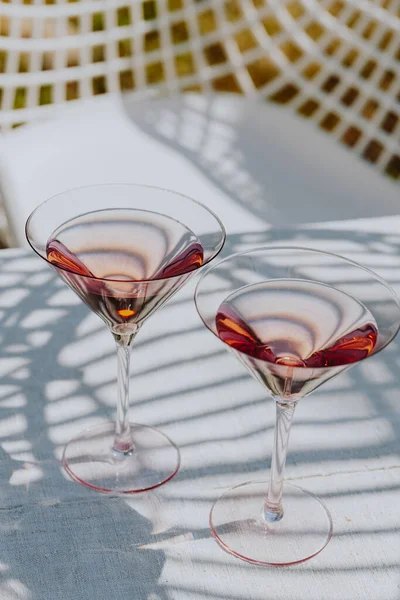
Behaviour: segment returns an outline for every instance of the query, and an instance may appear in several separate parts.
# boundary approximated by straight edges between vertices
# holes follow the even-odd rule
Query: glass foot
[[[172,478],[178,471],[180,464],[180,451],[166,435],[154,428],[134,423],[130,424],[134,448],[132,454],[122,455],[112,450],[115,433],[115,423],[107,423],[82,432],[68,443],[64,450],[62,461],[67,472],[73,479],[84,485],[102,492],[111,493],[138,493],[158,487]]]
[[[315,496],[299,487],[285,483],[283,493],[284,516],[279,522],[269,523],[262,519],[262,511],[269,482],[249,482],[230,489],[215,502],[210,512],[210,525],[214,536],[225,550],[243,560],[260,565],[287,566],[306,561],[320,552],[330,541],[332,534],[332,519],[324,504]]]

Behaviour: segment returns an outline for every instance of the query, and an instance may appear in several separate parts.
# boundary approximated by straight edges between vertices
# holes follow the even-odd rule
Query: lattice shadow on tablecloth
[[[2,598],[32,598],[49,599],[59,595],[88,599],[98,581],[102,581],[97,598],[109,598],[114,592],[125,597],[166,599],[196,597],[198,586],[212,597],[215,581],[203,575],[212,569],[226,583],[227,558],[215,544],[200,545],[211,536],[206,520],[212,500],[226,485],[265,473],[268,461],[267,445],[273,430],[273,403],[266,404],[264,391],[222,347],[208,347],[208,340],[217,342],[194,315],[184,323],[167,317],[193,304],[192,293],[183,291],[163,308],[165,318],[148,323],[134,351],[133,387],[133,415],[162,428],[179,442],[184,460],[180,474],[160,491],[151,523],[136,512],[138,499],[130,501],[96,494],[63,477],[57,458],[66,439],[98,418],[112,417],[115,407],[115,379],[112,341],[100,320],[87,321],[88,310],[72,296],[44,265],[39,269],[36,257],[15,252],[3,255],[0,282],[5,289],[0,298],[1,349],[0,422],[0,472],[2,476],[0,526],[4,543],[0,579]],[[387,503],[391,493],[399,493],[397,484],[373,476],[361,483],[329,491],[330,481],[340,478],[339,462],[351,470],[356,463],[361,471],[371,466],[381,475],[397,465],[399,430],[398,407],[398,342],[394,342],[381,356],[369,361],[368,373],[358,366],[334,380],[334,390],[319,389],[317,403],[311,398],[299,406],[288,463],[288,470],[307,465],[308,475],[334,463],[338,472],[322,479],[322,495],[331,505],[353,496],[357,511],[370,502],[368,494],[375,492]],[[226,253],[272,242],[314,245],[349,255],[381,271],[389,266],[390,282],[398,286],[400,235],[364,231],[319,229],[306,226],[230,235]],[[305,584],[317,573],[324,576],[324,584],[336,590],[338,573],[370,575],[371,567],[361,563],[355,551],[349,556],[338,557],[334,568],[312,563],[276,577]],[[363,529],[351,531],[349,545],[356,548],[380,536],[395,535],[396,528],[387,529],[386,521],[372,531],[367,520]],[[397,572],[398,565],[389,561],[385,553],[376,553],[371,585],[381,600],[380,578]],[[168,563],[182,570],[182,559],[186,559],[185,578],[159,581],[165,562],[164,548],[168,548]],[[309,427],[316,437],[320,429],[332,432],[319,438],[316,445],[305,438],[303,447],[297,445],[302,427]],[[244,585],[233,592],[226,591],[223,597],[232,600],[249,600],[254,597]],[[229,562],[229,577],[245,578],[242,562]],[[386,380],[368,378],[379,361]],[[344,598],[350,598],[351,581],[345,577],[340,586]],[[43,546],[50,523],[54,533],[50,546]],[[154,373],[145,357],[159,356]],[[342,539],[346,536],[346,524],[334,523]],[[148,506],[155,498],[143,494],[143,504]],[[139,585],[138,568],[144,572],[143,588]],[[192,347],[187,338],[194,332],[197,344]],[[320,402],[330,409],[329,414],[320,411]],[[356,426],[359,436],[348,437]],[[351,399],[340,411],[338,403]],[[103,529],[108,518],[111,529]]]

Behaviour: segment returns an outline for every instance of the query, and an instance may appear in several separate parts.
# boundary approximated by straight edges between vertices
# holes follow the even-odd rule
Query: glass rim
[[[218,256],[224,246],[227,237],[226,230],[221,220],[212,209],[209,208],[201,202],[185,194],[166,188],[144,184],[134,183],[113,183],[91,184],[70,188],[51,196],[38,205],[30,214],[25,223],[25,236],[29,245],[35,253],[50,266],[80,277],[92,280],[121,283],[122,279],[104,278],[78,273],[68,268],[55,265],[39,252],[32,243],[29,233],[29,228],[32,220],[37,214],[46,204],[59,197],[75,191],[95,188],[118,187],[123,187],[142,188],[162,192],[176,196],[189,201],[205,210],[215,219],[219,226],[221,231],[221,239],[216,252],[212,253],[210,257],[198,267],[175,276],[165,276],[155,277],[151,279],[139,279],[123,280],[126,283],[147,283],[155,281],[170,280],[176,279],[191,273],[195,273],[207,265]],[[156,211],[147,211],[151,213]],[[81,213],[83,215],[88,213]]]
[[[214,264],[208,267],[201,275],[196,285],[194,295],[194,301],[197,312],[201,320],[208,330],[221,342],[228,348],[232,348],[219,337],[207,323],[199,307],[198,300],[202,283],[209,273],[216,269],[222,264],[236,258],[249,254],[263,253],[274,250],[290,250],[306,252],[314,254],[319,254],[338,259],[364,271],[371,275],[374,279],[380,282],[388,290],[399,310],[400,317],[400,300],[392,287],[379,275],[369,268],[353,260],[337,254],[327,251],[299,246],[276,246],[271,245],[267,246],[261,246],[231,254]],[[400,318],[399,323],[394,333],[387,342],[382,345],[376,352],[373,352],[367,357],[347,366],[355,365],[377,355],[390,344],[400,331]],[[305,367],[317,371],[323,371],[333,367]],[[343,367],[347,365],[336,365],[339,367]]]

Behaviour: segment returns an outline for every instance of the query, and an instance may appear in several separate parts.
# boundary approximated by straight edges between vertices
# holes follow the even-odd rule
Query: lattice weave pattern
[[[4,129],[33,119],[58,104],[101,93],[130,90],[141,92],[155,87],[166,94],[184,91],[235,91],[285,104],[294,111],[317,122],[322,128],[351,147],[381,170],[396,178],[400,177],[400,4],[398,0],[95,0],[91,1],[13,0],[0,3],[0,126]]]

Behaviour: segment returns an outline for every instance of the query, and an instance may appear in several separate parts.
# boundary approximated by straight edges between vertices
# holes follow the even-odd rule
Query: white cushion
[[[258,231],[271,226],[389,215],[399,213],[399,187],[319,130],[311,123],[289,114],[281,107],[259,103],[237,96],[220,94],[213,96],[189,95],[137,103],[131,97],[107,96],[92,98],[63,109],[56,118],[25,126],[3,135],[0,141],[0,184],[12,232],[18,245],[24,245],[24,224],[31,211],[48,197],[73,187],[97,183],[133,182],[157,185],[185,193],[212,207],[223,220],[229,232]]]

